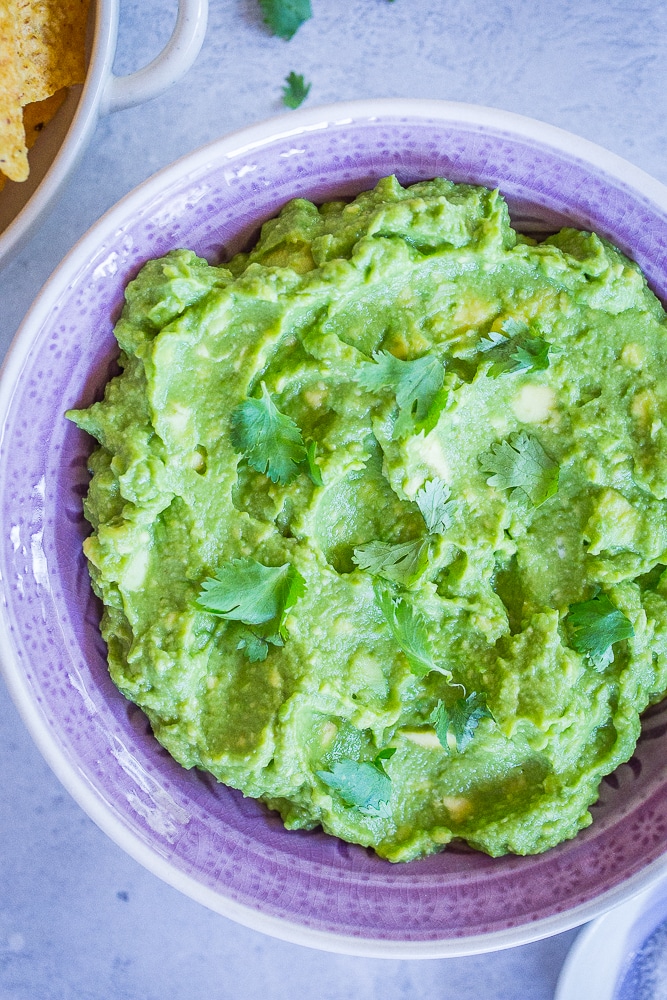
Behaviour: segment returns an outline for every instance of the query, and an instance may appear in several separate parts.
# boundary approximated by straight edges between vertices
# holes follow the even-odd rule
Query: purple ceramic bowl
[[[301,195],[318,201],[357,193],[391,172],[403,183],[439,176],[501,188],[518,229],[549,232],[565,224],[599,231],[638,262],[661,299],[667,302],[667,189],[618,157],[550,126],[499,111],[445,102],[377,100],[299,111],[217,141],[157,174],[109,211],[67,257],[38,297],[11,348],[0,383],[2,536],[0,562],[5,595],[0,616],[0,648],[9,688],[46,759],[81,806],[116,842],[160,877],[220,913],[283,939],[346,953],[395,957],[460,955],[522,943],[580,924],[651,884],[667,867],[664,856],[667,827],[667,711],[650,710],[635,757],[603,782],[592,825],[575,839],[538,857],[493,859],[462,847],[400,866],[319,832],[286,832],[278,816],[200,772],[181,769],[154,740],[144,715],[121,696],[109,679],[98,624],[100,609],[92,594],[80,543],[88,531],[81,510],[90,440],[62,417],[67,407],[88,405],[100,392],[115,362],[113,324],[120,312],[124,287],[145,261],[175,247],[189,247],[210,259],[221,260],[248,242],[288,199]]]

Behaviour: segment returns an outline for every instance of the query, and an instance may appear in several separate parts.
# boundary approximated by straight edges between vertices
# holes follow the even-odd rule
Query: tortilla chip
[[[62,88],[43,101],[28,104],[23,109],[23,121],[25,132],[25,139],[28,150],[32,147],[46,125],[50,122],[65,100],[67,93],[67,88]]]
[[[25,143],[28,150],[32,147],[46,125],[50,122],[64,102],[67,95],[67,88],[63,88],[45,100],[29,104],[24,107],[22,113],[25,136]],[[5,185],[7,178],[0,170],[0,192]]]
[[[18,9],[16,0],[0,0],[0,170],[14,181],[21,181],[27,178],[29,170],[22,115],[23,73],[17,54]]]
[[[88,0],[13,0],[18,9],[18,43],[23,80],[22,105],[46,99],[59,89],[83,82],[85,75],[85,42],[88,12]]]
[[[0,0],[0,171],[15,182],[25,180],[29,172],[27,150],[64,100],[66,87],[85,81],[85,45],[89,0]],[[23,116],[22,109],[25,105],[34,108]]]

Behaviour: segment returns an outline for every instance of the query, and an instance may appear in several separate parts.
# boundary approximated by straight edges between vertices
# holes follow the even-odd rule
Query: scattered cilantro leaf
[[[512,354],[511,359],[514,363],[514,367],[509,370],[509,374],[524,371],[524,372],[546,370],[550,362],[549,353],[551,345],[541,337],[530,337],[517,345],[516,351]]]
[[[311,88],[311,83],[306,84],[303,75],[297,74],[291,71],[285,79],[285,84],[283,87],[283,104],[292,109],[298,108],[306,98]]]
[[[252,662],[260,662],[265,660],[268,654],[268,640],[258,636],[250,630],[245,630],[242,635],[237,645],[237,649],[244,650],[249,661]]]
[[[515,339],[516,337],[527,335],[529,332],[529,326],[525,321],[519,320],[513,317],[509,317],[501,324],[503,332],[507,337]]]
[[[450,721],[449,713],[443,701],[439,700],[429,717],[429,721],[433,726],[440,744],[447,750],[450,749],[448,737],[449,733]],[[452,736],[452,741],[455,746],[455,738]]]
[[[382,762],[391,758],[395,754],[397,747],[387,747],[378,752],[372,763],[375,767],[384,772],[384,766]]]
[[[496,348],[503,346],[507,346],[509,342],[509,337],[500,332],[491,330],[488,334],[487,338],[481,340],[478,346],[478,350],[485,353]]]
[[[457,505],[455,501],[450,500],[451,491],[447,483],[440,479],[436,478],[425,483],[415,496],[415,500],[423,517],[429,532],[442,534],[452,525]]]
[[[552,346],[540,336],[531,334],[528,324],[509,318],[503,324],[503,333],[489,331],[488,339],[481,342],[480,351],[491,353],[494,360],[488,370],[489,377],[496,378],[503,375],[545,370],[549,367],[550,361],[549,352]]]
[[[354,561],[360,569],[407,587],[411,586],[422,575],[428,564],[429,544],[427,540],[419,539],[408,542],[393,544],[380,541],[372,541],[354,549]]]
[[[386,351],[373,353],[373,362],[361,362],[357,376],[357,380],[364,389],[373,392],[388,390],[393,392],[400,411],[414,416],[415,420],[422,421],[427,417],[431,406],[443,386],[444,378],[444,368],[442,362],[436,358],[428,355],[409,361],[402,361]]]
[[[308,472],[312,481],[315,486],[323,486],[323,481],[320,468],[316,462],[316,451],[317,447],[315,441],[310,441],[306,446],[306,460],[308,464]]]
[[[304,596],[306,589],[306,584],[304,579],[301,575],[295,568],[290,566],[291,571],[286,592],[282,604],[282,608],[278,622],[278,634],[281,640],[285,641],[288,637],[288,633],[285,624],[288,613],[295,605],[300,598]]]
[[[409,588],[421,577],[428,566],[430,550],[430,537],[425,537],[407,542],[394,544],[377,540],[371,541],[355,548],[353,558],[355,563],[361,570]],[[421,512],[430,535],[444,532],[453,522],[453,514],[457,503],[449,500],[450,492],[449,486],[441,479],[429,480],[416,495],[415,500]]]
[[[493,473],[487,480],[488,484],[499,489],[513,489],[518,488],[525,492],[533,505],[537,508],[557,492],[559,477],[559,465],[550,458],[536,439],[522,431],[492,446],[491,451],[480,456],[480,463],[483,471]]]
[[[360,762],[350,759],[341,759],[333,763],[329,771],[317,771],[317,774],[324,783],[337,792],[345,804],[352,806],[367,815],[388,815],[387,806],[391,796],[391,780],[384,768],[383,761],[389,759],[395,752],[396,748],[388,747],[378,753],[372,762]]]
[[[295,478],[299,471],[298,467],[308,456],[299,427],[291,418],[280,412],[273,402],[264,382],[262,382],[262,398],[247,398],[233,410],[231,416],[231,442],[236,451],[244,455],[249,465],[257,471],[268,476],[273,481],[285,485]]]
[[[287,40],[291,39],[302,24],[312,16],[310,0],[259,0],[264,22],[269,28],[273,34]]]
[[[442,413],[447,407],[451,397],[450,388],[444,383],[443,387],[435,393],[428,408],[426,415],[423,419],[419,420],[412,418],[408,412],[403,414],[403,423],[407,423],[412,433],[417,434],[423,432],[426,437],[436,426]],[[400,438],[401,427],[398,420],[394,436]]]
[[[457,752],[462,753],[473,739],[481,718],[494,718],[486,704],[486,694],[473,692],[469,696],[458,698],[448,710],[441,699],[428,719],[433,725],[437,736],[442,746],[446,749],[456,748]]]
[[[450,709],[450,723],[456,742],[457,751],[461,752],[469,745],[482,718],[494,718],[486,703],[486,697],[484,693],[473,692],[466,697],[459,698]]]
[[[286,637],[284,623],[288,611],[305,592],[305,582],[299,572],[290,564],[270,568],[250,558],[232,560],[222,565],[216,572],[215,576],[204,580],[197,604],[200,609],[229,620],[240,621],[247,625],[272,625],[261,638],[265,641],[280,644]],[[253,648],[253,656],[259,652],[260,647]],[[246,637],[246,650],[250,648]]]
[[[578,652],[585,654],[596,668],[601,670],[613,661],[614,657],[612,647],[616,642],[633,637],[635,633],[632,623],[612,602],[606,594],[600,594],[589,600],[571,605],[565,620],[571,632],[571,645]]]
[[[421,614],[404,598],[396,598],[390,588],[377,579],[374,584],[374,590],[376,601],[387,623],[395,641],[406,657],[413,673],[422,678],[432,670],[442,674],[451,681],[452,672],[435,661],[425,622]]]

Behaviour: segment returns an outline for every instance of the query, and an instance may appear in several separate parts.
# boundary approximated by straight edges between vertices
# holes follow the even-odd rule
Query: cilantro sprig
[[[424,539],[417,539],[409,542],[394,544],[378,541],[372,541],[354,549],[354,561],[360,569],[407,587],[411,587],[427,568],[429,559],[429,542]]]
[[[514,362],[513,366],[508,370],[508,374],[545,370],[549,367],[550,361],[549,353],[551,345],[540,337],[530,337],[518,345],[516,350],[511,356],[510,360]]]
[[[387,807],[391,796],[391,779],[385,770],[383,762],[391,758],[396,751],[395,747],[387,747],[379,752],[372,761],[361,762],[346,758],[336,761],[328,771],[322,770],[317,771],[318,777],[329,787],[336,792],[345,804],[357,808],[362,814],[387,816],[388,811]]]
[[[450,499],[451,494],[450,487],[441,479],[435,478],[426,482],[416,495],[415,500],[424,519],[427,528],[430,533],[443,534],[453,523],[457,505],[456,501]]]
[[[440,479],[434,479],[427,482],[417,494],[415,500],[423,517],[429,534],[425,537],[401,543],[392,543],[376,540],[360,545],[354,549],[354,561],[360,569],[409,589],[423,575],[429,564],[432,536],[443,533],[452,525],[457,502],[450,500],[450,490],[448,485]]]
[[[632,623],[612,602],[606,594],[598,594],[589,600],[571,605],[565,618],[565,622],[571,632],[571,645],[576,651],[585,654],[596,669],[602,670],[614,660],[613,645],[619,641],[633,637],[635,633]]]
[[[305,100],[311,88],[311,84],[305,82],[304,76],[291,71],[285,79],[282,98],[283,104],[292,109],[298,108]]]
[[[306,461],[308,465],[308,473],[312,481],[315,486],[323,486],[323,481],[321,471],[316,461],[316,441],[310,441],[306,446]]]
[[[288,637],[285,622],[288,612],[305,593],[306,585],[300,573],[289,563],[276,567],[269,567],[251,558],[233,559],[220,566],[213,577],[209,577],[203,581],[197,604],[200,609],[225,619],[236,621],[255,628],[245,630],[237,647],[244,649],[250,661],[266,659],[269,643],[281,646]]]
[[[257,471],[268,476],[274,482],[285,486],[298,475],[302,463],[307,463],[309,473],[316,486],[322,484],[320,471],[315,461],[315,443],[311,442],[306,447],[300,429],[294,420],[279,410],[274,403],[264,382],[261,382],[262,395],[258,398],[248,398],[238,405],[231,413],[231,442],[236,451],[244,455],[249,465]]]
[[[487,340],[481,343],[480,349],[488,353],[492,361],[487,373],[492,378],[512,374],[546,370],[549,366],[551,345],[540,336],[532,334],[527,324],[509,318],[503,325],[503,333],[491,331]]]
[[[445,676],[449,680],[453,679],[451,671],[436,661],[423,616],[403,597],[396,597],[391,589],[379,579],[373,583],[376,602],[388,626],[394,640],[406,657],[413,673],[420,677],[424,677],[431,671],[435,671]]]
[[[259,5],[262,11],[264,23],[268,26],[272,33],[286,40],[291,39],[302,24],[312,16],[312,12],[310,0],[259,0]]]
[[[356,379],[363,389],[375,393],[387,390],[394,394],[401,416],[411,416],[417,421],[425,420],[429,411],[444,383],[444,368],[442,362],[436,358],[428,355],[409,361],[404,361],[385,351],[373,353],[373,362],[362,362],[359,366]]]
[[[267,657],[270,643],[274,645],[279,646],[284,644],[282,639],[278,633],[271,634],[265,638],[249,629],[245,629],[242,633],[236,648],[244,651],[246,656],[250,662],[263,662]]]
[[[455,749],[459,753],[463,752],[473,739],[478,726],[482,718],[494,718],[486,703],[486,694],[472,691],[469,695],[460,697],[448,708],[441,699],[430,715],[429,720],[433,725],[439,741],[446,750]]]
[[[493,473],[487,480],[488,484],[499,489],[515,490],[520,489],[527,495],[531,503],[537,508],[557,492],[559,479],[559,465],[544,450],[538,440],[522,431],[492,446],[491,451],[480,456],[480,464],[483,471]]]

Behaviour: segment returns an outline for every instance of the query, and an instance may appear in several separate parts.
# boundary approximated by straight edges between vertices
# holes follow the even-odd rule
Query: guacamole
[[[391,176],[350,202],[314,205],[297,198],[263,227],[256,247],[217,267],[183,249],[147,263],[127,288],[125,308],[116,328],[122,372],[108,383],[103,400],[67,416],[98,440],[84,512],[94,529],[85,544],[93,586],[105,605],[101,626],[113,681],[147,713],[158,741],[185,767],[198,767],[278,811],[289,829],[316,827],[400,862],[438,851],[456,837],[491,855],[544,852],[588,825],[601,778],[631,756],[640,731],[640,713],[667,689],[667,332],[666,315],[635,264],[597,234],[566,229],[539,243],[515,233],[499,192],[438,179],[404,188]]]

